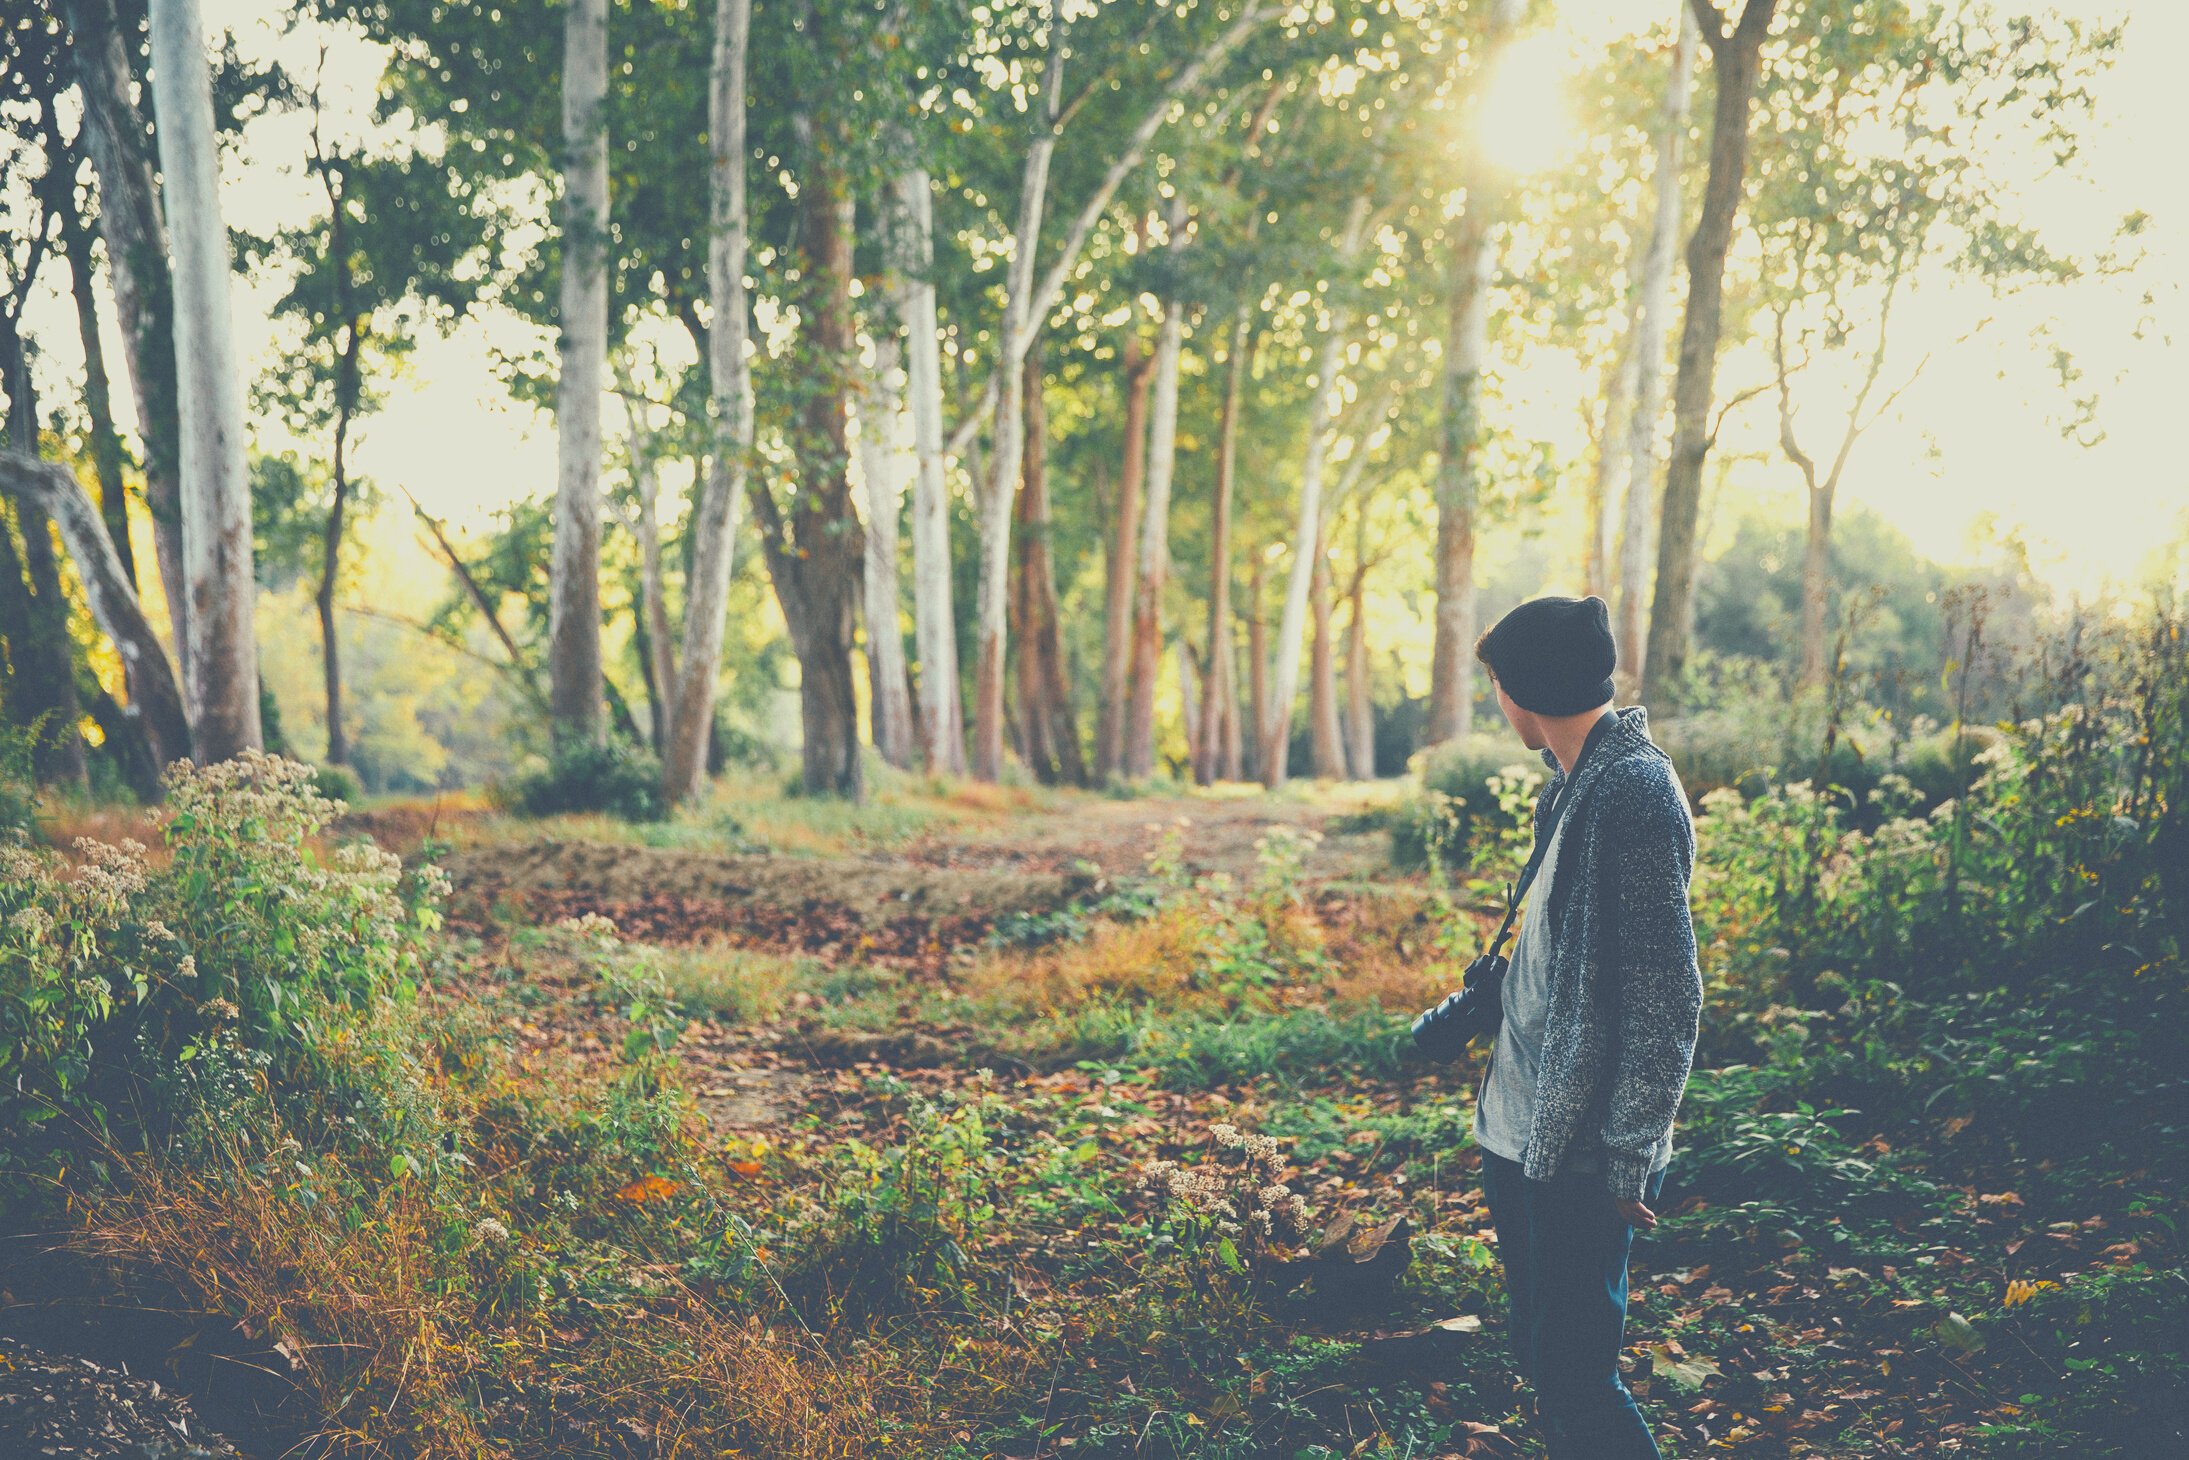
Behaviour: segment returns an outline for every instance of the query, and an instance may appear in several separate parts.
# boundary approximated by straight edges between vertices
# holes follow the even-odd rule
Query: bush
[[[578,744],[557,750],[543,767],[514,779],[504,794],[509,808],[521,815],[536,818],[569,813],[599,813],[635,823],[663,820],[668,808],[662,791],[662,763],[649,751],[613,737],[600,744]]]
[[[1895,770],[1908,781],[1928,808],[1960,795],[1982,772],[1980,757],[2004,744],[2006,736],[1994,726],[1970,725],[1960,731],[1940,730],[1916,737],[1903,745]]]
[[[0,840],[16,836],[27,837],[35,831],[38,806],[34,765],[37,728],[0,726]]]
[[[315,767],[312,784],[315,792],[329,802],[354,806],[363,801],[364,793],[362,784],[356,773],[347,766],[330,764]]]
[[[832,1149],[828,1197],[819,1219],[799,1236],[800,1259],[784,1277],[785,1289],[812,1319],[829,1323],[929,1307],[947,1296],[963,1299],[982,1279],[974,1256],[995,1216],[1002,1158],[992,1147],[990,1127],[997,1110],[986,1096],[960,1101],[917,1101],[908,1113],[908,1133],[903,1142],[879,1149],[853,1138]]]
[[[1507,735],[1477,734],[1446,742],[1416,754],[1412,767],[1423,793],[1406,799],[1386,813],[1394,864],[1408,870],[1427,865],[1433,853],[1446,866],[1465,865],[1486,822],[1501,815],[1501,778],[1542,776],[1541,760]]]
[[[438,925],[436,871],[406,882],[396,859],[366,844],[321,859],[313,847],[333,808],[314,790],[311,767],[255,753],[201,770],[183,762],[172,770],[161,825],[168,856],[162,864],[137,843],[78,843],[79,864],[23,846],[0,847],[0,1150],[0,1203],[25,1195],[23,1183],[79,1125],[103,1130],[126,1115],[158,1128],[179,1114],[172,1097],[204,1082],[175,1078],[178,1064],[299,1059],[337,1008],[357,1008],[412,988],[425,956],[425,935]]]

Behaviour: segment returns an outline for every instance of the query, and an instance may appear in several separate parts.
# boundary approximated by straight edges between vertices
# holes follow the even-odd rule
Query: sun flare
[[[1508,174],[1534,173],[1552,166],[1578,145],[1579,137],[1567,89],[1574,62],[1568,42],[1554,31],[1538,31],[1508,44],[1496,58],[1479,98],[1475,131],[1486,162]]]

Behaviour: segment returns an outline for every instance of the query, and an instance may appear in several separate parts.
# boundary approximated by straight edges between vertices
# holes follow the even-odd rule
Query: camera
[[[1502,1016],[1501,986],[1509,961],[1500,953],[1485,953],[1477,957],[1465,971],[1462,988],[1415,1018],[1410,1029],[1416,1050],[1428,1059],[1449,1063],[1463,1057],[1473,1039],[1496,1032]]]

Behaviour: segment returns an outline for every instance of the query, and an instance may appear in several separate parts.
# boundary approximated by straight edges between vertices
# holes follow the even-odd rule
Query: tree
[[[336,610],[344,547],[359,511],[370,507],[369,485],[354,478],[350,444],[359,421],[380,406],[376,379],[393,371],[415,346],[415,314],[422,309],[436,313],[444,325],[467,311],[477,293],[471,200],[460,176],[408,151],[375,155],[331,136],[317,83],[306,100],[311,122],[305,161],[325,204],[325,212],[246,247],[272,264],[292,269],[292,282],[273,307],[274,317],[296,323],[301,339],[283,351],[261,387],[262,402],[284,415],[294,430],[328,440],[325,500],[317,513],[317,586],[314,599],[321,634],[328,763],[345,764],[350,757]]]
[[[163,766],[191,754],[191,738],[182,693],[170,661],[127,578],[99,510],[70,471],[60,463],[36,461],[18,452],[0,452],[0,491],[19,500],[35,499],[54,523],[75,564],[91,610],[122,658],[131,688],[130,714],[140,722],[156,761]]]
[[[1038,343],[1029,353],[1023,376],[1027,438],[1018,508],[1012,625],[1017,656],[1018,728],[1021,758],[1044,784],[1084,784],[1086,771],[1063,662],[1051,540],[1053,523],[1048,484],[1048,429],[1041,350]]]
[[[963,719],[952,594],[947,465],[943,434],[940,346],[934,267],[932,180],[925,167],[913,165],[900,172],[890,185],[894,225],[890,231],[896,308],[903,325],[907,402],[912,426],[916,464],[911,509],[915,643],[920,669],[918,742],[925,748],[930,770],[961,774],[965,768]]]
[[[747,480],[764,552],[799,663],[803,785],[808,793],[860,799],[864,790],[852,662],[864,561],[863,533],[852,507],[848,469],[849,409],[858,363],[852,299],[855,206],[847,173],[848,117],[804,114],[794,129],[802,141],[793,241],[801,283],[795,296],[802,331],[791,452],[799,478],[786,506],[759,473]]]
[[[704,778],[734,550],[737,512],[754,435],[754,415],[747,349],[748,302],[744,276],[747,256],[746,109],[751,0],[716,0],[710,69],[708,274],[713,323],[706,337],[710,438],[704,487],[695,512],[683,642],[676,662],[663,665],[665,689],[671,684],[668,743],[664,755],[665,789],[672,802],[697,795]]]
[[[1715,89],[1709,167],[1700,217],[1687,247],[1688,290],[1673,398],[1673,441],[1662,499],[1659,547],[1643,678],[1644,695],[1653,698],[1677,685],[1691,645],[1703,463],[1711,444],[1708,430],[1722,326],[1726,261],[1741,200],[1749,145],[1749,117],[1761,65],[1761,51],[1779,0],[1746,0],[1738,22],[1729,32],[1715,0],[1691,0],[1703,39],[1712,53]]]
[[[186,696],[195,752],[200,761],[218,761],[261,746],[250,501],[245,460],[243,389],[235,350],[229,289],[230,243],[220,208],[210,80],[196,0],[152,0],[150,12],[155,91],[161,122],[158,137],[174,291],[174,350],[181,415],[179,461],[187,608]]]
[[[51,203],[70,272],[70,294],[75,307],[79,343],[85,362],[84,402],[89,450],[100,489],[99,504],[110,535],[115,541],[124,574],[134,588],[137,581],[134,555],[128,540],[128,494],[124,473],[125,449],[113,415],[96,282],[95,238],[96,216],[87,188],[77,186],[83,154],[83,128],[72,142],[62,141],[57,122],[48,114],[48,156],[65,159],[65,165],[48,174],[57,186]]]
[[[1447,324],[1444,343],[1442,425],[1437,474],[1436,608],[1430,701],[1423,739],[1432,745],[1470,732],[1474,700],[1475,518],[1479,493],[1482,373],[1488,350],[1488,311],[1496,259],[1496,232],[1504,202],[1502,184],[1481,143],[1490,119],[1473,118],[1475,144],[1466,163],[1464,211],[1452,232],[1448,262]],[[1481,43],[1480,76],[1488,74],[1525,10],[1519,0],[1495,0]]]
[[[1321,555],[1324,473],[1339,401],[1338,377],[1349,339],[1352,312],[1342,293],[1334,293],[1326,312],[1307,425],[1305,451],[1298,492],[1293,552],[1276,642],[1270,693],[1257,731],[1260,744],[1259,765],[1263,783],[1274,788],[1287,778],[1289,729],[1298,688],[1302,636],[1306,626],[1315,566]],[[1350,270],[1367,237],[1370,199],[1366,192],[1353,196],[1333,253],[1340,273]]]
[[[1194,752],[1195,779],[1203,786],[1221,779],[1238,779],[1243,773],[1243,732],[1240,720],[1231,605],[1232,538],[1241,409],[1253,338],[1250,308],[1242,306],[1233,322],[1227,346],[1224,395],[1220,414],[1210,549],[1210,584],[1204,678],[1207,688],[1201,722],[1201,733]]]
[[[145,495],[178,665],[185,680],[189,678],[188,589],[184,567],[173,283],[147,125],[132,96],[132,75],[115,0],[66,0],[72,59],[83,107],[83,134],[99,185],[99,224],[104,241],[143,447]],[[126,533],[113,538],[118,550],[126,554]]]
[[[2021,132],[2040,129],[2064,155],[2074,153],[2093,106],[2091,80],[2121,44],[2118,27],[2087,28],[2033,17],[1922,14],[1889,2],[1859,23],[1820,9],[1771,81],[1766,100],[1774,123],[1758,150],[1754,224],[1765,251],[1763,306],[1771,321],[1771,358],[1781,451],[1800,476],[1807,510],[1801,570],[1799,682],[1813,687],[1826,682],[1832,575],[1831,540],[1839,489],[1859,441],[1915,384],[1939,350],[1935,347],[1887,383],[1897,306],[1929,271],[1969,279],[1993,294],[2079,277],[2084,261],[2052,253],[2034,230],[2012,216],[2017,180],[1987,167]],[[1817,456],[1803,444],[1798,397],[1838,400],[1837,422]],[[1988,314],[1942,348],[1951,350],[1991,323]],[[1953,117],[1951,128],[1929,124],[1937,115]]]
[[[1124,771],[1129,778],[1145,779],[1154,769],[1154,698],[1162,641],[1162,602],[1170,571],[1169,524],[1172,488],[1175,475],[1180,373],[1187,302],[1174,280],[1166,294],[1155,353],[1149,429],[1146,500],[1142,513],[1132,624]],[[1174,191],[1166,209],[1166,230],[1172,255],[1185,250],[1187,213],[1183,194]]]
[[[609,330],[608,268],[607,0],[569,0],[565,18],[562,87],[564,182],[559,353],[561,365],[556,401],[558,463],[548,660],[553,735],[559,745],[597,743],[603,736],[600,584],[601,416]]]
[[[1106,559],[1103,670],[1097,716],[1096,775],[1106,783],[1124,772],[1134,644],[1142,492],[1146,480],[1148,439],[1147,418],[1157,361],[1141,340],[1137,296],[1131,304],[1119,366],[1124,386],[1123,449]],[[1146,213],[1136,216],[1140,247],[1146,248]]]
[[[1055,303],[1085,243],[1120,186],[1179,101],[1198,87],[1205,74],[1224,60],[1262,20],[1261,0],[1246,0],[1238,14],[1176,71],[1130,133],[1072,222],[1057,256],[1044,273],[1037,269],[1050,166],[1067,113],[1061,94],[1066,45],[1062,19],[1053,20],[1039,101],[1040,118],[1024,154],[1012,256],[995,364],[985,400],[992,411],[990,457],[979,500],[981,570],[976,625],[977,646],[973,772],[983,780],[998,779],[1003,765],[1004,675],[1011,518],[1025,441],[1021,393],[1015,387],[1032,340]]]
[[[1653,174],[1653,200],[1647,250],[1635,285],[1631,352],[1634,364],[1634,404],[1625,442],[1625,491],[1619,540],[1617,581],[1619,673],[1629,696],[1640,691],[1647,638],[1645,613],[1649,540],[1656,486],[1655,453],[1662,409],[1662,372],[1675,242],[1680,222],[1682,157],[1689,124],[1689,100],[1698,30],[1694,12],[1683,4],[1674,56],[1663,99]]]
[[[874,362],[865,379],[859,422],[865,531],[864,590],[872,739],[887,763],[907,769],[914,761],[915,730],[899,616],[898,527],[907,485],[918,469],[916,448],[910,439],[899,376],[902,350],[896,335],[885,332],[874,341]]]

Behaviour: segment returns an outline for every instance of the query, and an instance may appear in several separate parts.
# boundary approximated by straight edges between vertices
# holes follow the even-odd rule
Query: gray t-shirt
[[[1543,1040],[1551,996],[1548,916],[1539,915],[1549,904],[1565,819],[1561,817],[1533,882],[1502,987],[1502,1020],[1493,1050],[1490,1069],[1478,1097],[1473,1134],[1478,1147],[1519,1163],[1532,1133]],[[1582,1172],[1599,1169],[1599,1157],[1576,1142],[1563,1163],[1563,1169]],[[1652,1171],[1668,1165],[1673,1150],[1669,1130],[1652,1159]]]

